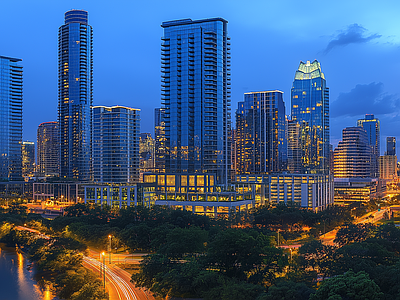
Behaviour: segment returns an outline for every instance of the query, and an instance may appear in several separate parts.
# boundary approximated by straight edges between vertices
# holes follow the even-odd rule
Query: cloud
[[[383,90],[383,83],[377,83],[373,82],[373,83],[363,85],[361,84],[356,85],[349,93],[341,93],[336,100],[331,103],[330,108],[330,114],[332,118],[344,116],[357,116],[366,114],[383,115],[392,113],[400,108],[400,100],[397,95],[386,94]]]
[[[366,29],[356,23],[355,23],[348,26],[346,30],[342,31],[333,38],[329,43],[323,52],[326,54],[336,47],[342,47],[351,44],[359,44],[366,43],[374,39],[382,37],[378,34],[374,34],[367,36],[365,36]]]

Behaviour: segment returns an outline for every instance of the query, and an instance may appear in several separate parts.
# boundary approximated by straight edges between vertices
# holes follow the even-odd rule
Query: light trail
[[[129,284],[129,283],[115,273],[107,266],[103,266],[103,264],[95,259],[91,258],[85,256],[84,259],[85,262],[95,268],[100,270],[100,268],[105,268],[106,272],[106,276],[109,282],[113,284],[118,294],[119,299],[136,300],[138,300],[135,293]]]

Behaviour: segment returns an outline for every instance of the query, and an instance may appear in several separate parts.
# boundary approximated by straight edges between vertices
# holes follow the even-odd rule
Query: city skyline
[[[232,39],[232,107],[236,107],[245,92],[273,89],[283,90],[286,107],[290,106],[290,89],[295,69],[299,62],[316,59],[322,63],[330,89],[331,115],[331,143],[336,146],[341,137],[341,130],[346,126],[353,126],[354,122],[367,113],[376,115],[381,121],[381,153],[384,153],[384,139],[388,136],[396,136],[396,122],[398,102],[398,92],[393,74],[398,66],[394,58],[398,55],[399,38],[394,31],[396,19],[393,14],[398,3],[382,5],[357,2],[343,6],[325,4],[324,8],[310,6],[308,13],[298,14],[296,10],[300,5],[267,4],[258,2],[247,5],[234,4],[228,9],[223,1],[212,6],[198,4],[174,6],[178,1],[171,3],[175,9],[154,9],[149,5],[143,4],[136,8],[148,13],[133,19],[128,14],[132,4],[123,2],[111,8],[104,3],[72,2],[67,5],[47,3],[45,10],[40,10],[37,5],[22,1],[20,13],[23,22],[4,33],[1,55],[21,58],[24,69],[24,140],[35,140],[37,126],[42,122],[55,121],[57,117],[57,28],[61,24],[64,13],[72,8],[88,10],[89,22],[94,28],[94,105],[124,105],[142,109],[142,132],[153,132],[153,109],[160,106],[161,98],[160,86],[161,74],[159,65],[162,30],[160,24],[165,21],[185,18],[198,19],[221,17],[229,21],[229,34]],[[4,29],[11,20],[6,13],[13,5],[6,2],[0,21]],[[130,34],[137,40],[144,40],[146,47],[132,47],[129,40],[121,38]],[[262,18],[261,11],[279,10],[283,17],[274,16],[269,19]],[[34,32],[39,27],[25,26],[34,21],[41,29],[40,44]],[[372,13],[386,16],[385,20],[371,21],[369,17]],[[109,57],[124,57],[124,63],[114,64]],[[260,49],[245,46],[256,40]],[[129,91],[133,88],[138,91],[133,97]],[[117,42],[110,43],[113,33]],[[337,12],[342,18],[333,17]],[[122,29],[117,33],[114,26]],[[318,9],[319,15],[312,14]],[[141,29],[139,33],[136,29],[138,25]],[[114,78],[110,74],[120,74]],[[391,105],[381,105],[382,101]],[[345,11],[354,12],[351,16]],[[278,71],[264,72],[268,69]],[[108,19],[104,19],[106,10]]]

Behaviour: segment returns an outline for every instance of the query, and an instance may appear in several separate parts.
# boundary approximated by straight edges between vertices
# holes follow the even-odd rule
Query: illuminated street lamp
[[[108,246],[109,258],[109,264],[111,264],[111,240],[112,236],[110,235],[108,236],[109,242]]]
[[[101,255],[103,259],[103,263],[101,267],[102,270],[103,268],[103,286],[105,292],[105,270],[106,272],[105,267],[105,252],[102,252]]]

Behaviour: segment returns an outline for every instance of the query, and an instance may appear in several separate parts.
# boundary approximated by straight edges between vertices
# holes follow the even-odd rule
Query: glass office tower
[[[263,174],[278,173],[276,172],[286,171],[287,154],[286,137],[285,105],[283,99],[283,92],[279,91],[264,91],[262,92],[252,92],[244,94],[244,101],[238,103],[238,109],[236,113],[236,147],[237,161],[236,170],[237,174],[250,174],[254,173]]]
[[[396,138],[394,137],[387,137],[386,140],[386,155],[390,155],[392,156],[396,155]]]
[[[60,146],[60,178],[73,178],[82,181],[86,181],[90,179],[91,148],[91,107],[93,99],[92,76],[93,63],[92,60],[92,28],[88,23],[88,12],[80,10],[72,10],[65,13],[65,24],[59,28],[58,41],[58,88],[59,94],[58,115]]]
[[[106,183],[139,183],[139,151],[140,129],[140,110],[127,107],[119,106],[108,107],[104,106],[94,106],[93,111],[93,178],[95,182]]]
[[[314,60],[311,64],[309,61],[305,63],[301,61],[298,69],[295,74],[295,77],[291,91],[291,118],[300,125],[300,137],[302,156],[302,172],[307,173],[329,173],[329,147],[330,143],[329,130],[329,89],[326,85],[325,76],[318,61]]]
[[[370,161],[371,157],[371,148],[369,145],[366,131],[360,127],[348,127],[343,130],[342,137],[342,141],[340,141],[334,151],[334,178],[369,178],[371,174],[371,165]]]
[[[22,129],[22,66],[19,64],[21,59],[0,56],[0,180],[4,181],[13,180],[22,180],[22,159],[21,155]]]
[[[165,110],[164,114],[166,149],[166,159],[165,166],[166,172],[178,173],[185,172],[208,172],[216,174],[219,183],[227,184],[230,173],[230,99],[230,40],[227,34],[227,21],[221,18],[194,20],[187,19],[165,22],[161,25],[164,30],[164,35],[162,39],[162,103]]]
[[[379,168],[380,146],[380,123],[379,119],[375,118],[373,114],[366,114],[364,119],[359,119],[357,122],[357,126],[362,127],[367,132],[368,142],[372,149],[371,158],[371,177],[379,178]]]
[[[34,142],[24,141],[21,146],[22,158],[22,176],[25,177],[32,177],[34,176],[35,168],[35,146]]]
[[[59,141],[59,129],[58,122],[44,122],[39,125],[37,131],[37,172],[38,176],[59,176],[59,152],[60,148]]]
[[[165,109],[161,108],[155,108],[154,113],[154,125],[155,133],[154,131],[155,149],[155,157],[154,172],[165,172],[165,128],[164,115]]]

